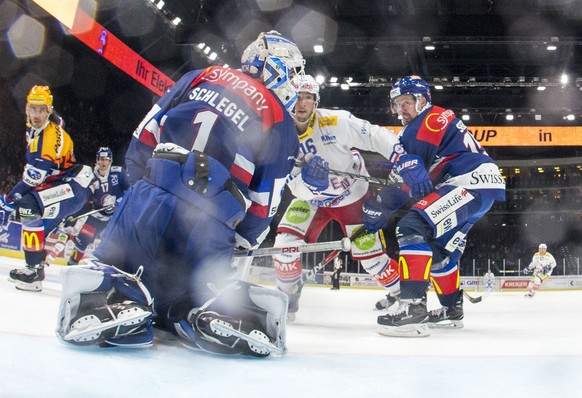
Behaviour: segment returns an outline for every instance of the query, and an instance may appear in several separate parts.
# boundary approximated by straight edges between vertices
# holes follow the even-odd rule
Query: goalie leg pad
[[[263,357],[273,354],[285,354],[286,334],[287,296],[281,292],[240,281],[234,281],[219,292],[200,307],[191,308],[188,312],[184,312],[185,304],[180,305],[171,310],[169,316],[174,319],[174,326],[176,333],[187,347],[195,348],[214,353],[233,355],[237,354]]]
[[[153,311],[153,302],[146,287],[139,281],[139,275],[130,275],[113,267],[94,261],[87,265],[65,268],[62,272],[63,289],[60,307],[56,335],[62,342],[77,345],[119,346],[134,347],[146,347],[151,346],[153,339],[152,317]]]

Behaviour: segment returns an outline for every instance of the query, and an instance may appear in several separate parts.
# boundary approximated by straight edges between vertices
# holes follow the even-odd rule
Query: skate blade
[[[268,337],[263,333],[257,330],[254,330],[248,334],[235,329],[228,323],[218,319],[214,319],[210,323],[211,330],[215,333],[225,337],[235,336],[246,341],[253,352],[263,355],[267,355],[273,353],[281,355],[285,354],[285,350],[271,343]]]
[[[64,341],[89,342],[98,339],[102,332],[120,326],[138,326],[148,317],[152,314],[150,311],[144,311],[140,309],[135,309],[130,313],[123,314],[123,310],[119,315],[117,319],[105,322],[101,322],[95,315],[88,315],[78,319],[71,325],[72,330],[63,337]],[[79,327],[82,329],[77,329],[74,327]]]
[[[460,329],[464,327],[464,324],[462,320],[446,320],[435,323],[428,323],[428,327],[432,329]]]
[[[41,292],[42,290],[42,282],[39,282],[27,283],[19,281],[15,281],[15,285],[16,289],[23,291],[37,292]]]
[[[421,324],[413,324],[398,326],[399,327],[390,326],[378,325],[377,332],[382,335],[393,337],[425,337],[430,336],[430,332],[427,323]]]

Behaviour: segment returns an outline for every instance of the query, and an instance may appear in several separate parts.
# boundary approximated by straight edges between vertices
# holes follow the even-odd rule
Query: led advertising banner
[[[530,126],[468,126],[468,129],[482,146],[582,146],[582,127]],[[398,133],[402,128],[402,126],[386,126]]]
[[[67,31],[114,65],[159,96],[163,95],[175,82],[130,48],[79,7],[77,7],[78,0],[53,0],[47,1],[35,0],[39,5],[56,18],[64,25]],[[73,23],[71,25],[71,13],[75,10]]]

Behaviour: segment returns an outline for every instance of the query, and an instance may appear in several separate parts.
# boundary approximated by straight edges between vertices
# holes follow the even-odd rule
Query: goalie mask
[[[418,76],[410,76],[404,77],[394,84],[390,92],[390,104],[394,112],[398,113],[398,107],[393,100],[403,95],[412,95],[416,101],[416,110],[419,114],[421,112],[431,105],[431,97],[429,85],[423,79]],[[426,99],[427,103],[422,109],[419,109],[419,101],[422,96]]]
[[[291,80],[295,75],[303,75],[304,59],[298,47],[292,42],[284,38],[277,31],[271,31],[264,33],[260,33],[257,39],[253,42],[245,49],[241,58],[242,72],[263,82],[266,87],[274,92],[289,112],[292,112],[297,99],[297,92]]]

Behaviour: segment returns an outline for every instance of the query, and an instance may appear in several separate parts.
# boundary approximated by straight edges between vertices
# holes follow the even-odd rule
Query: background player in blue
[[[27,95],[26,114],[27,119],[26,140],[26,163],[21,179],[8,195],[0,197],[0,222],[6,222],[17,206],[22,224],[22,243],[27,267],[10,270],[9,279],[14,282],[17,289],[31,291],[41,291],[46,256],[45,237],[59,224],[62,219],[79,210],[87,200],[89,195],[88,187],[92,179],[91,167],[76,164],[73,152],[73,141],[63,127],[64,123],[60,117],[53,115],[53,98],[49,86],[34,86]]]
[[[96,154],[96,164],[93,171],[95,176],[95,180],[90,187],[92,195],[88,203],[79,213],[83,214],[90,211],[100,209],[104,210],[88,215],[78,234],[74,237],[73,241],[75,246],[68,260],[68,265],[77,265],[84,257],[86,248],[95,240],[104,229],[129,186],[126,180],[124,170],[119,166],[112,166],[113,154],[109,147],[100,147]]]
[[[396,232],[400,250],[399,265],[401,294],[399,308],[378,319],[380,333],[392,336],[425,336],[429,334],[428,326],[462,327],[463,312],[458,263],[465,247],[467,234],[471,228],[491,207],[496,200],[505,201],[505,183],[496,165],[453,112],[433,105],[428,84],[418,76],[408,76],[395,83],[390,93],[391,107],[401,117],[404,127],[398,135],[405,152],[398,158],[394,169],[408,186],[410,194],[417,202],[407,214],[398,222]],[[385,215],[397,207],[394,203],[393,188],[387,188],[379,193],[379,201],[368,201],[364,207],[366,225],[373,230],[385,226]],[[429,283],[429,277],[443,307],[428,313],[426,306],[426,293]],[[382,215],[383,201],[387,209]]]
[[[260,34],[242,54],[242,71],[215,66],[186,73],[154,106],[134,133],[125,159],[131,186],[102,235],[102,241],[94,253],[98,260],[89,273],[83,266],[66,268],[64,281],[67,297],[63,296],[58,334],[64,341],[79,344],[148,345],[152,344],[151,312],[156,326],[175,333],[186,346],[227,354],[267,355],[272,351],[284,352],[287,297],[283,293],[230,279],[234,272],[230,261],[235,246],[252,247],[261,243],[277,210],[287,176],[293,167],[298,148],[298,139],[289,110],[293,109],[298,94],[290,79],[295,75],[303,75],[304,60],[297,46],[275,31]],[[113,302],[103,301],[101,306],[67,305],[78,302],[88,283],[78,281],[80,274],[96,280],[95,291],[107,290],[120,274],[125,282],[114,288],[125,292]],[[108,325],[97,334],[89,324],[104,306],[120,316],[99,318]],[[126,315],[135,320],[130,328],[117,329]]]

